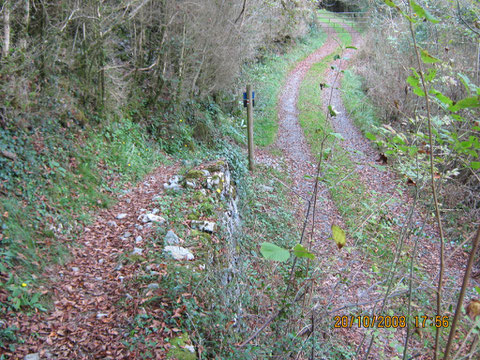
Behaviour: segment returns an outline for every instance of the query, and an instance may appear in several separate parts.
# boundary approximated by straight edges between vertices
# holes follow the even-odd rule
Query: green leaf
[[[264,242],[261,245],[260,251],[261,253],[266,259],[275,261],[284,262],[288,260],[290,256],[290,255],[289,251],[272,243]]]
[[[430,93],[434,95],[439,101],[448,106],[451,106],[453,103],[453,101],[448,97],[444,95],[444,94],[437,90],[432,88],[430,91]]]
[[[339,133],[333,132],[329,134],[342,141],[344,141],[345,140],[343,136]]]
[[[389,0],[384,0],[385,4],[393,8],[397,8],[397,6],[393,1]]]
[[[455,112],[462,109],[480,107],[480,103],[479,99],[480,97],[469,97],[461,100],[455,103],[448,108],[450,111]]]
[[[300,244],[297,244],[293,249],[293,254],[299,258],[304,258],[315,259],[315,255],[307,250],[307,249]]]
[[[368,132],[366,134],[365,132],[365,137],[368,139],[372,141],[376,141],[376,137],[375,135]]]
[[[336,117],[337,113],[331,105],[330,106],[329,104],[328,109],[330,116],[334,117],[335,115]]]
[[[436,69],[432,68],[431,68],[425,76],[425,80],[429,82],[431,81],[435,78],[437,71]]]
[[[436,63],[441,61],[440,59],[436,58],[429,54],[427,50],[421,49],[420,50],[420,55],[423,62],[427,64]]]
[[[473,170],[477,170],[480,169],[480,162],[472,161],[471,163],[470,161],[470,166]]]
[[[407,81],[407,83],[411,85],[415,94],[421,97],[425,97],[425,93],[420,86],[420,77],[418,73],[417,73],[415,69],[412,69],[414,74],[413,76],[409,76],[406,81]]]
[[[426,94],[425,93],[423,90],[417,87],[418,88],[414,88],[413,92],[418,96],[423,97],[425,97]]]
[[[439,20],[434,17],[429,11],[423,8],[419,5],[413,0],[411,0],[412,7],[414,11],[419,17],[424,18],[429,21],[433,23],[439,23]]]
[[[407,83],[411,85],[413,87],[418,87],[420,86],[420,82],[419,82],[418,78],[417,78],[413,76],[409,76],[406,81],[407,81]]]
[[[341,249],[345,246],[346,242],[346,236],[344,230],[340,228],[340,227],[336,225],[332,225],[332,230],[333,238],[339,249]]]
[[[347,48],[345,49],[352,49],[356,50],[358,49],[354,46],[349,45],[345,47]]]
[[[336,54],[333,59],[333,60],[337,60],[341,58],[340,57],[338,54]]]

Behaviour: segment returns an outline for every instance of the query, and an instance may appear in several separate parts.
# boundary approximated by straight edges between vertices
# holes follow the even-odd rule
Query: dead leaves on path
[[[157,169],[151,176],[155,179],[141,184],[129,194],[125,195],[115,207],[100,214],[94,224],[86,228],[82,236],[76,240],[71,249],[73,261],[64,266],[55,266],[42,275],[49,279],[54,309],[48,313],[36,313],[31,316],[13,312],[7,313],[8,325],[18,327],[17,333],[25,342],[8,355],[19,357],[32,353],[39,353],[41,358],[70,359],[102,358],[107,359],[128,359],[141,358],[140,354],[150,351],[155,359],[163,359],[170,345],[162,340],[167,336],[173,335],[174,331],[166,328],[167,313],[165,308],[174,309],[173,318],[179,321],[187,309],[162,297],[163,289],[156,289],[145,292],[145,285],[136,281],[131,281],[142,269],[142,262],[127,263],[118,268],[118,256],[131,251],[135,245],[135,236],[141,234],[145,239],[148,235],[149,229],[138,230],[135,226],[135,220],[139,213],[139,209],[152,207],[152,193],[161,193],[163,181],[177,172],[178,166]],[[155,265],[150,269],[156,271],[160,281],[167,271],[160,265]],[[148,306],[148,320],[137,323],[138,317],[147,314],[143,306]],[[121,212],[128,213],[128,217],[122,220],[115,219],[115,215]],[[126,239],[120,237],[128,230],[133,235]],[[114,219],[119,226],[113,226],[106,224]]]

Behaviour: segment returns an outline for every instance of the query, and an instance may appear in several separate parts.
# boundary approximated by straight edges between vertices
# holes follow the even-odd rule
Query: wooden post
[[[254,155],[253,132],[253,105],[252,92],[251,85],[247,85],[246,89],[247,95],[247,113],[248,135],[248,152],[249,170],[253,172],[254,164]]]

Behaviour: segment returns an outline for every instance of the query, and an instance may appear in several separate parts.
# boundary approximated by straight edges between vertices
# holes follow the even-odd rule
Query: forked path
[[[316,288],[313,302],[334,309],[339,309],[348,304],[366,314],[383,294],[382,287],[372,286],[365,279],[371,268],[368,259],[364,259],[358,249],[354,249],[350,257],[342,253],[333,254],[332,241],[325,242],[331,233],[331,224],[342,224],[342,219],[324,184],[319,184],[321,193],[325,195],[317,202],[314,243],[313,248],[320,258],[328,258],[326,266],[322,267],[322,283]],[[371,193],[380,198],[388,196],[387,208],[393,217],[399,218],[401,224],[406,222],[413,200],[405,190],[405,186],[390,169],[381,170],[375,163],[380,159],[378,152],[355,126],[344,107],[339,86],[340,78],[335,71],[327,70],[325,81],[332,89],[323,93],[323,105],[331,103],[339,113],[332,121],[332,128],[344,137],[342,145],[356,165],[355,171]],[[334,51],[338,46],[335,33],[327,27],[328,39],[324,45],[301,62],[289,73],[279,99],[278,111],[279,123],[277,146],[282,150],[293,180],[295,191],[306,198],[310,198],[315,181],[306,179],[305,175],[315,176],[315,159],[307,143],[298,119],[297,103],[300,86],[310,67]],[[424,227],[427,238],[418,239],[422,244],[418,256],[420,264],[429,269],[430,280],[425,284],[427,293],[431,294],[437,280],[439,246],[437,241],[438,235],[435,224],[428,220]],[[451,290],[444,294],[448,297],[453,297],[463,271],[462,265],[466,263],[465,254],[460,251],[446,263],[446,286]],[[351,328],[344,334],[351,344],[359,345],[365,332],[360,329]],[[358,48],[361,44],[361,37],[347,26],[341,25],[352,34],[352,44]],[[421,224],[426,220],[420,215],[424,211],[414,210],[412,218],[414,224]],[[349,287],[344,287],[337,276],[340,272],[349,279]],[[402,339],[406,336],[403,330],[399,329],[395,335]],[[343,55],[347,57],[353,54],[353,50],[347,50]],[[347,68],[344,61],[339,70]],[[374,346],[371,353],[372,356],[378,349]],[[337,314],[330,312],[330,317]],[[400,195],[397,190],[403,190]]]

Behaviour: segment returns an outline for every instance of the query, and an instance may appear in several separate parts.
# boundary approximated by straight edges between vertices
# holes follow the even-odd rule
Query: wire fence
[[[319,16],[320,22],[327,24],[337,32],[341,32],[345,33],[350,32],[340,24],[338,19],[342,18],[346,20],[346,24],[351,26],[353,32],[358,32],[358,29],[365,27],[369,23],[366,12],[338,12],[332,13],[326,12],[322,12]]]

